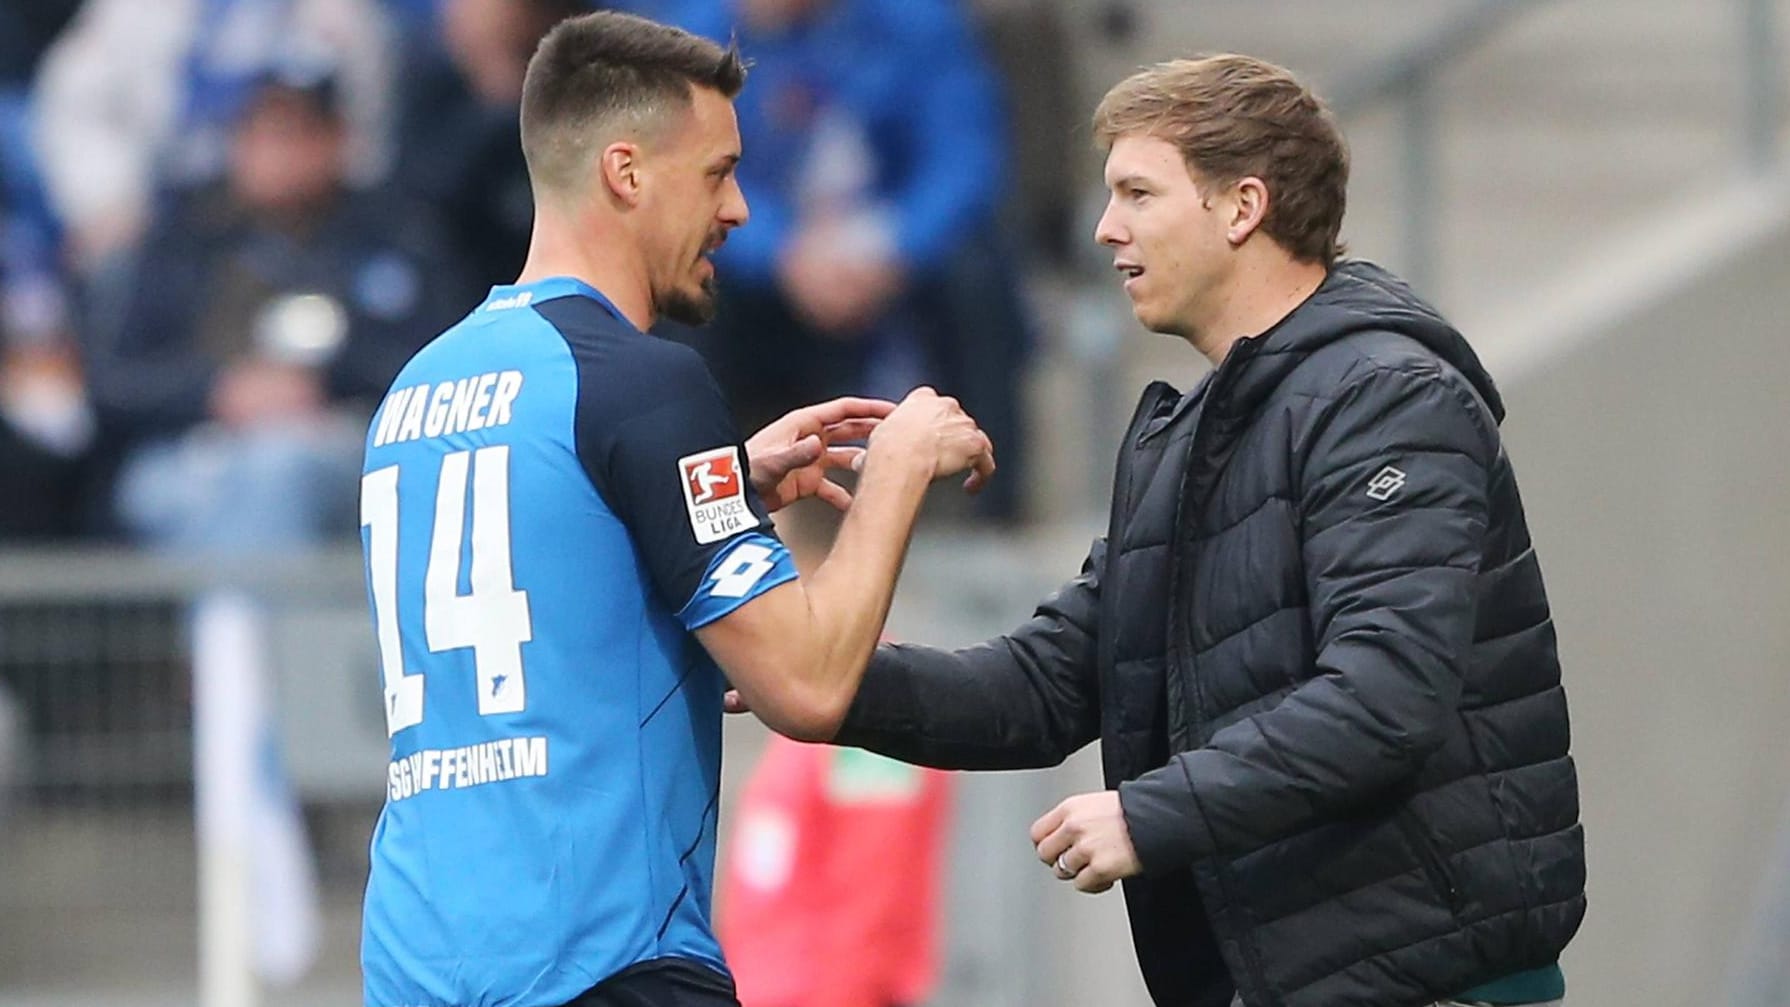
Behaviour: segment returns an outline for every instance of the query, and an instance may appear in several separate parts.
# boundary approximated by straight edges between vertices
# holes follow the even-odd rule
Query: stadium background
[[[1507,393],[1507,434],[1554,599],[1580,763],[1590,862],[1590,916],[1565,959],[1572,1003],[1790,1004],[1790,681],[1790,180],[1784,155],[1789,4],[1770,0],[1447,0],[1256,0],[981,0],[972,6],[1011,96],[1026,292],[1041,334],[1025,383],[1027,521],[994,524],[949,512],[919,536],[890,629],[904,639],[964,643],[1011,626],[1076,563],[1103,519],[1113,446],[1134,392],[1153,376],[1189,383],[1202,367],[1190,349],[1137,331],[1100,254],[1085,240],[1101,195],[1084,117],[1103,89],[1139,63],[1202,50],[1240,50],[1288,64],[1333,98],[1356,157],[1345,234],[1354,251],[1407,274],[1466,331]],[[325,898],[319,961],[297,985],[264,993],[269,1004],[356,1004],[356,911],[383,752],[357,549],[351,543],[236,567],[82,539],[6,545],[0,553],[0,681],[11,695],[5,809],[0,811],[0,1005],[193,1004],[200,934],[192,791],[192,646],[177,611],[220,577],[274,586],[286,601],[270,628],[274,696],[289,767],[303,799]],[[1024,827],[1061,796],[1098,785],[1098,755],[1089,750],[1056,771],[965,778],[959,787],[946,927],[947,965],[936,1004],[1142,1005],[1118,896],[1080,898],[1031,863]],[[727,737],[732,783],[764,741],[757,724],[733,720]]]

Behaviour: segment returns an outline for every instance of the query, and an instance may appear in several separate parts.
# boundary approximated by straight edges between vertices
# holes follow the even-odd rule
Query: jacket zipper
[[[1123,553],[1122,539],[1132,504],[1131,480],[1136,443],[1143,429],[1162,407],[1163,402],[1179,395],[1167,382],[1155,381],[1146,387],[1127,426],[1116,463],[1104,561],[1098,573],[1103,588],[1100,600],[1100,626],[1116,625],[1118,614],[1114,605],[1115,591],[1104,586],[1113,583],[1109,574],[1114,559]],[[1097,643],[1100,684],[1103,693],[1108,692],[1115,683],[1109,680],[1109,674],[1116,666],[1115,633],[1102,632]]]
[[[1192,597],[1192,568],[1197,557],[1190,554],[1184,563],[1178,557],[1181,541],[1192,539],[1191,530],[1201,502],[1200,483],[1203,476],[1201,448],[1210,440],[1212,423],[1223,421],[1222,398],[1230,379],[1253,353],[1253,344],[1246,339],[1234,347],[1207,388],[1201,414],[1190,441],[1168,549],[1171,562],[1169,656],[1164,675],[1176,675],[1184,664],[1186,685],[1192,696],[1194,720],[1204,730],[1208,715],[1193,658],[1191,617],[1184,613]],[[1252,940],[1240,933],[1232,935],[1256,990],[1270,991],[1262,963]],[[1240,910],[1226,867],[1218,857],[1213,864],[1214,878],[1233,915]],[[1170,727],[1171,754],[1187,750],[1192,740],[1187,732],[1174,725]]]

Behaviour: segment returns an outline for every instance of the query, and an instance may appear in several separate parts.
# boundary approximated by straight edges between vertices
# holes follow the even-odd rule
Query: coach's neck
[[[1320,287],[1328,274],[1327,265],[1295,259],[1274,241],[1252,239],[1238,255],[1230,276],[1201,304],[1202,314],[1177,334],[1182,335],[1216,367],[1222,363],[1237,342],[1267,332],[1296,310]]]

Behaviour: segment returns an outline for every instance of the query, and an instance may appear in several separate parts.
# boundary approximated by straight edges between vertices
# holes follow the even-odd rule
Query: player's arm
[[[577,449],[594,486],[627,528],[653,588],[734,682],[759,704],[761,717],[774,728],[802,739],[832,735],[878,638],[922,496],[934,477],[974,469],[966,486],[974,490],[994,471],[989,441],[954,401],[920,389],[878,422],[871,433],[855,500],[828,559],[802,584],[783,544],[777,540],[721,393],[697,354],[677,345],[655,340],[574,347],[581,373]]]
[[[933,479],[972,469],[967,486],[975,490],[993,470],[992,452],[986,438],[955,402],[922,389],[909,396],[871,435],[855,499],[827,558],[804,580],[786,582],[696,630],[699,639],[757,715],[774,730],[799,740],[826,741],[838,731],[880,635],[923,495]]]

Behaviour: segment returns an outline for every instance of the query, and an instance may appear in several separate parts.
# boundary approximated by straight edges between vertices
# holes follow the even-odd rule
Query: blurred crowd
[[[588,0],[13,0],[0,9],[0,472],[0,541],[105,537],[169,551],[290,549],[353,533],[363,428],[372,404],[411,353],[519,271],[533,215],[516,122],[525,65],[539,37],[557,20],[592,7]],[[1009,523],[1023,519],[1022,375],[1034,341],[1021,294],[1021,270],[1059,244],[1037,233],[1066,216],[1060,198],[1036,197],[1038,172],[1016,172],[1011,77],[1016,65],[1052,75],[1036,48],[1004,60],[989,22],[1003,11],[953,0],[634,0],[614,5],[738,43],[755,65],[737,108],[747,155],[740,172],[753,219],[720,253],[726,308],[705,331],[663,331],[707,353],[747,429],[797,403],[848,392],[894,396],[923,381],[959,396],[1001,445],[1003,478],[978,504],[977,519]]]

